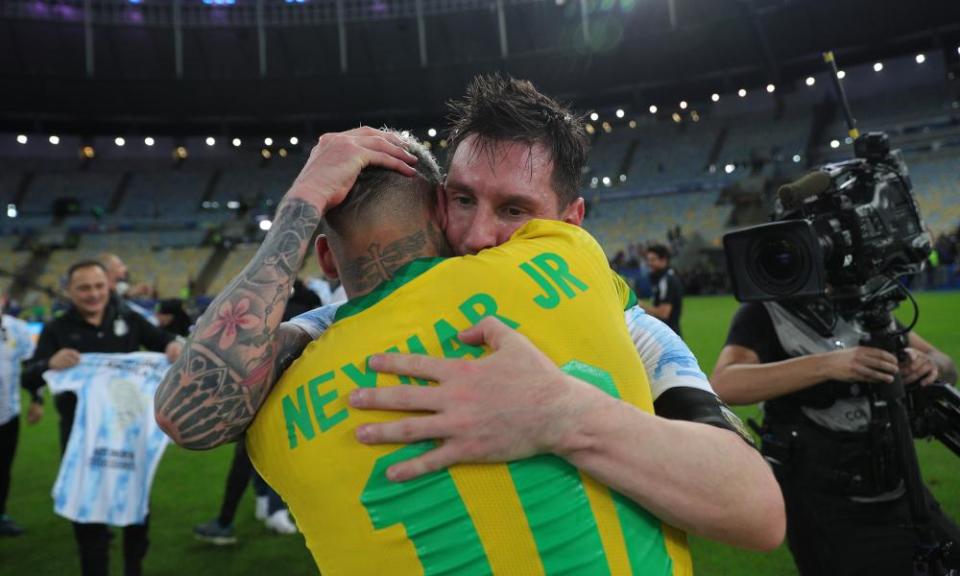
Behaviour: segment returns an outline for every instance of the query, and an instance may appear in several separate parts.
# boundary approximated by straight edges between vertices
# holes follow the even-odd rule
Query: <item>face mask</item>
[[[123,280],[117,282],[116,287],[116,291],[119,296],[125,295],[129,290],[130,286],[128,282]]]

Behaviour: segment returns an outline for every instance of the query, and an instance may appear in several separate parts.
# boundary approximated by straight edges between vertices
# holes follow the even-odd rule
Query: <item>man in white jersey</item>
[[[632,310],[632,328],[654,388],[656,416],[639,413],[612,399],[599,399],[592,388],[558,373],[530,374],[531,359],[497,352],[480,365],[456,364],[422,395],[405,387],[364,391],[351,398],[356,408],[407,409],[434,412],[432,416],[361,428],[360,440],[374,443],[443,438],[442,447],[388,469],[390,479],[405,479],[460,462],[503,462],[541,453],[555,453],[677,528],[739,546],[766,549],[780,545],[784,529],[783,502],[774,478],[758,453],[730,429],[735,427],[683,343],[667,337],[641,310]],[[343,200],[363,166],[378,165],[411,176],[416,162],[391,134],[365,128],[323,136],[280,206],[270,233],[252,261],[198,322],[197,332],[158,390],[157,419],[176,442],[188,448],[203,449],[236,439],[252,420],[274,382],[326,320],[322,311],[281,326],[282,294],[286,294],[323,213]],[[588,145],[581,120],[526,82],[481,76],[470,87],[467,100],[454,112],[464,119],[455,129],[444,191],[447,238],[458,254],[469,254],[505,242],[516,229],[533,217],[581,223],[585,204],[577,192]],[[224,319],[234,317],[238,306],[264,320],[227,334]],[[413,369],[394,360],[377,367],[402,371]],[[390,266],[388,255],[378,255],[369,265]],[[516,378],[499,377],[505,360]],[[463,375],[487,375],[467,382]]]
[[[20,397],[20,382],[21,362],[33,354],[34,346],[33,337],[26,323],[14,317],[3,314],[5,303],[4,298],[0,296],[0,536],[18,536],[24,531],[13,519],[6,514],[6,507],[10,486],[11,470],[19,435]]]

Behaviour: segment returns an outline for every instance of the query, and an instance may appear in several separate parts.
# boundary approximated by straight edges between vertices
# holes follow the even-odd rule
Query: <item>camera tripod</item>
[[[894,453],[901,470],[913,528],[918,537],[913,567],[913,576],[958,576],[958,570],[946,568],[944,563],[952,547],[960,543],[941,541],[932,524],[928,499],[924,490],[908,414],[905,388],[899,371],[890,384],[871,384],[874,405],[886,408],[894,443]],[[860,317],[866,334],[860,344],[883,349],[901,358],[906,347],[906,339],[903,333],[895,331],[893,319],[888,302],[881,300],[860,311]]]

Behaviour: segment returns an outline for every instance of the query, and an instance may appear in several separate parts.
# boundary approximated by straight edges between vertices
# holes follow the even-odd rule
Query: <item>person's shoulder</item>
[[[740,304],[734,315],[733,324],[742,324],[753,325],[764,322],[770,322],[770,316],[765,305],[761,302],[745,302]]]
[[[580,226],[556,220],[532,219],[515,231],[509,241],[496,248],[490,249],[506,257],[520,257],[531,254],[536,255],[546,252],[562,255],[565,260],[573,259],[591,263],[596,270],[610,268],[605,252],[596,239]]]
[[[737,345],[758,351],[771,344],[772,340],[776,338],[776,333],[770,316],[764,304],[759,302],[748,302],[740,304],[731,321],[727,337],[726,345]]]
[[[71,308],[45,322],[44,322],[42,331],[46,331],[57,332],[63,330],[69,330],[71,326],[77,325],[77,321],[73,313]]]
[[[319,307],[294,317],[286,323],[295,326],[307,333],[312,339],[316,339],[321,335],[334,323],[337,311],[345,302],[339,302]]]
[[[151,327],[155,326],[141,313],[124,301],[117,301],[115,304],[116,316],[114,317],[123,319],[128,325],[133,326],[142,327],[146,325]]]
[[[16,317],[6,314],[2,314],[2,321],[4,326],[19,330],[28,330],[29,326],[27,322]]]
[[[600,246],[590,233],[580,226],[559,220],[537,219],[532,219],[516,230],[511,237],[511,241],[518,240],[552,238],[559,240],[565,240],[570,242],[585,243]]]

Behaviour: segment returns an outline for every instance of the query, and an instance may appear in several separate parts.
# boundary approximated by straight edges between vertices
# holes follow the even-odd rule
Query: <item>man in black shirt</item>
[[[652,292],[652,306],[642,305],[645,311],[667,324],[677,335],[682,337],[680,326],[680,319],[682,308],[682,287],[673,270],[670,266],[670,253],[667,247],[659,244],[652,244],[646,250],[646,261],[650,270],[649,274]]]
[[[68,269],[66,293],[72,304],[64,315],[46,324],[41,334],[33,357],[23,364],[22,384],[34,394],[34,403],[41,401],[36,391],[44,385],[43,371],[67,369],[78,364],[82,353],[123,353],[139,351],[142,347],[152,351],[163,351],[172,362],[179,356],[181,345],[170,335],[146,321],[142,316],[119,304],[110,294],[106,272],[102,264],[96,261],[80,261]],[[80,553],[82,575],[107,575],[109,532],[105,525],[74,523],[74,530]],[[147,533],[148,523],[124,527],[125,575],[139,575],[148,544]],[[61,453],[65,450],[73,425],[77,396],[70,391],[54,396],[55,405],[60,416],[60,431]]]
[[[749,303],[742,305],[732,320],[726,344],[719,357],[711,382],[719,396],[731,405],[764,402],[763,450],[782,488],[786,505],[788,543],[799,571],[803,576],[869,574],[911,574],[917,536],[909,525],[910,514],[900,474],[884,427],[874,425],[873,406],[867,393],[872,383],[891,382],[899,369],[905,384],[929,385],[939,378],[954,384],[958,377],[953,361],[918,335],[910,331],[904,360],[884,350],[859,345],[863,331],[855,319],[837,315],[834,323],[819,324],[813,318],[833,318],[831,306],[816,302],[796,302],[791,304]],[[941,541],[960,542],[960,530],[941,511],[928,491],[932,522]],[[947,560],[950,564],[960,563],[956,549]]]

